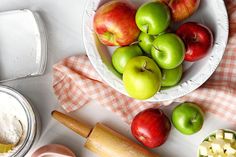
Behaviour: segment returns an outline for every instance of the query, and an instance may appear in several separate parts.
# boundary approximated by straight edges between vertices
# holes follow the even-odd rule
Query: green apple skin
[[[157,36],[158,37],[154,40],[153,45],[151,51],[151,55],[152,57],[156,62],[159,66],[160,68],[165,69],[173,69],[180,65],[183,62],[185,54],[185,46],[182,40],[176,35],[172,33],[167,33]]]
[[[160,70],[162,71],[162,82],[161,86],[163,87],[167,87],[176,86],[174,85],[178,84],[182,77],[183,72],[183,68],[182,64],[177,67],[173,69],[164,69]]]
[[[193,103],[183,103],[179,105],[173,110],[172,116],[172,120],[173,124],[177,130],[184,134],[189,135],[191,135],[197,132],[202,128],[204,121],[204,116],[203,112],[199,106]]]
[[[146,3],[139,7],[139,9],[138,9],[135,17],[136,23],[138,27],[141,31],[146,33],[150,35],[157,35],[162,32],[165,31],[170,24],[171,18],[170,11],[168,7],[168,6],[163,3],[159,2],[148,2],[150,3]]]
[[[125,88],[127,92],[131,97],[136,99],[143,100],[150,98],[156,94],[160,89],[161,85],[161,72],[159,68],[155,62],[150,58],[145,56],[139,56],[134,58],[133,58],[129,61],[125,67],[125,69],[123,75],[123,81]]]
[[[147,33],[141,32],[138,39],[139,43],[139,45],[146,54],[150,55],[151,53],[152,44],[155,38],[154,36],[146,34]]]
[[[112,63],[114,67],[119,73],[123,74],[124,69],[129,60],[134,57],[142,55],[143,53],[140,47],[136,44],[134,45],[122,47],[117,48],[112,55]]]

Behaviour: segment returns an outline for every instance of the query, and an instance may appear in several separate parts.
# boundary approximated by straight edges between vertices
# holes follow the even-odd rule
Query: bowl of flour
[[[37,139],[39,132],[39,119],[36,112],[32,107],[28,100],[22,95],[18,92],[11,88],[4,86],[0,86],[0,157],[21,157],[25,156]]]

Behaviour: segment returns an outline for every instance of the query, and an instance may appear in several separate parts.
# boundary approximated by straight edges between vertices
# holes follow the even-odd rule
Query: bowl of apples
[[[118,91],[126,95],[139,100],[152,101],[164,101],[178,98],[191,92],[200,86],[213,74],[220,62],[224,53],[228,38],[228,18],[226,8],[223,0],[210,1],[198,0],[191,0],[187,1],[181,0],[159,0],[155,1],[143,0],[89,0],[85,9],[83,21],[83,38],[87,54],[93,66],[106,83]]]

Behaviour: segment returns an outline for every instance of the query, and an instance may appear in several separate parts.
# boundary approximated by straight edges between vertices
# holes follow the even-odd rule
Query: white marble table
[[[42,131],[40,139],[33,149],[34,149],[46,144],[55,143],[63,144],[71,148],[75,152],[78,157],[93,157],[97,156],[83,148],[84,140],[68,129],[59,124],[51,118],[50,113],[53,109],[57,108],[58,104],[56,98],[53,93],[52,86],[52,65],[65,57],[85,52],[82,39],[82,18],[83,10],[85,7],[86,0],[0,0],[0,11],[28,8],[39,12],[45,23],[48,35],[48,63],[45,75],[35,78],[30,78],[4,83],[20,91],[24,95],[30,99],[39,112],[42,122]],[[201,131],[193,136],[185,136],[176,131],[173,127],[168,141],[162,146],[154,150],[164,157],[195,157],[197,147],[200,142],[207,134],[216,129],[223,128],[227,128],[236,129],[236,127],[225,121],[219,119],[213,115],[207,113],[205,123]],[[131,137],[129,126],[120,120],[115,114],[108,111],[95,102],[87,105],[82,109],[72,114],[76,116],[80,117],[91,125],[99,121],[104,122],[118,131],[130,137]],[[172,106],[170,106],[164,109],[169,116]]]

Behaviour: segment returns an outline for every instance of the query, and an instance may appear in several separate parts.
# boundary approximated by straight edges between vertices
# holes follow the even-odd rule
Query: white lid
[[[43,74],[46,66],[47,55],[47,51],[46,34],[41,20],[37,13],[33,13],[32,11],[28,10],[13,10],[15,11],[1,12],[0,15],[0,82],[4,81],[9,80],[31,76],[34,76]]]

